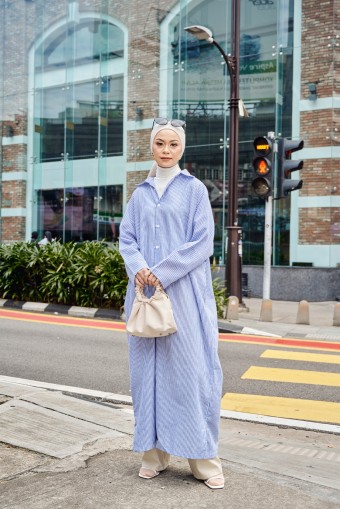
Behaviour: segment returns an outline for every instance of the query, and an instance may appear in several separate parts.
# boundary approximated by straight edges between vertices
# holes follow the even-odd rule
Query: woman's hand
[[[148,278],[151,273],[150,269],[146,268],[143,268],[137,273],[135,277],[135,281],[136,285],[140,287],[144,287],[147,283],[148,285]]]
[[[150,272],[149,276],[148,277],[148,283],[146,283],[152,286],[156,286],[160,283],[158,279],[154,274]]]
[[[142,268],[136,275],[135,280],[136,285],[140,287],[144,287],[145,285],[156,286],[160,283],[158,279],[155,275],[151,273],[150,269],[146,268]]]

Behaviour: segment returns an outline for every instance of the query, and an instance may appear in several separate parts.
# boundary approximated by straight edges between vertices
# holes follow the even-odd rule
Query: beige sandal
[[[214,476],[205,481],[203,483],[211,489],[223,489],[225,484],[224,483],[224,477],[221,475],[217,475],[219,476]],[[219,484],[213,484],[210,482],[214,480],[220,480],[223,482]]]
[[[150,469],[144,468],[142,467],[139,472],[138,476],[144,479],[151,479],[159,475],[160,472]]]

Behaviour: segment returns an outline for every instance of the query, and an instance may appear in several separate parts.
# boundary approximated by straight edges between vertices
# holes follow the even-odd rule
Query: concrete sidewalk
[[[191,476],[186,460],[174,457],[169,468],[158,477],[150,481],[140,479],[137,474],[140,466],[140,455],[131,451],[134,424],[132,409],[126,402],[131,398],[101,397],[92,391],[62,388],[28,381],[12,381],[6,377],[0,377],[0,508],[5,509],[74,509],[111,508],[170,509],[229,508],[270,509],[274,506],[280,509],[331,509],[340,507],[340,435],[237,420],[221,419],[220,452],[226,478],[225,490],[212,491]],[[239,320],[219,320],[220,329],[246,334],[257,334],[314,339],[324,341],[340,341],[340,328],[332,325],[335,302],[310,303],[310,325],[296,325],[297,302],[273,301],[273,322],[260,322],[261,299],[244,299],[247,311],[239,312]],[[117,312],[84,308],[69,308],[36,303],[16,303],[0,300],[0,306],[19,308],[23,310],[95,318],[118,319]]]
[[[131,406],[83,399],[60,392],[7,381],[0,381],[0,508],[6,509],[141,508],[155,509],[161,508],[196,509],[200,508],[263,509],[271,508],[318,509],[338,508],[340,503],[340,436],[225,419],[221,419],[220,450],[226,481],[225,490],[212,491],[191,476],[186,460],[174,456],[169,468],[155,479],[148,481],[139,478],[140,455],[131,451],[134,424]]]
[[[272,310],[273,320],[269,322],[260,321],[261,311],[262,299],[250,298],[243,298],[244,309],[240,308],[238,320],[219,320],[220,330],[251,334],[270,334],[287,337],[331,340],[340,341],[340,326],[333,326],[334,311],[335,307],[340,305],[336,302],[313,302],[309,303],[309,309],[310,325],[297,324],[297,318],[299,303],[287,301],[272,301]]]

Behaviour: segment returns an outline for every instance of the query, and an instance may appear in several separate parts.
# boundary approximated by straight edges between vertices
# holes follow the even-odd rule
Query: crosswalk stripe
[[[221,404],[221,409],[226,410],[261,415],[303,420],[327,423],[340,423],[340,403],[289,398],[233,393],[226,393],[222,399]]]
[[[240,377],[243,379],[283,382],[305,384],[340,387],[340,374],[336,373],[301,370],[290,369],[274,368],[252,366]]]
[[[340,356],[333,354],[321,354],[302,352],[291,351],[271,350],[266,350],[261,354],[261,358],[279,359],[286,360],[292,360],[309,362],[313,362],[333,364],[340,364]]]

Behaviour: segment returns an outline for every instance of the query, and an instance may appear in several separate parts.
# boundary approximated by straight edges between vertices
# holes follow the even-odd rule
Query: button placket
[[[160,230],[159,217],[161,204],[159,203],[158,203],[156,208],[155,221],[155,242],[154,246],[155,250],[159,250],[160,248],[159,232]]]

